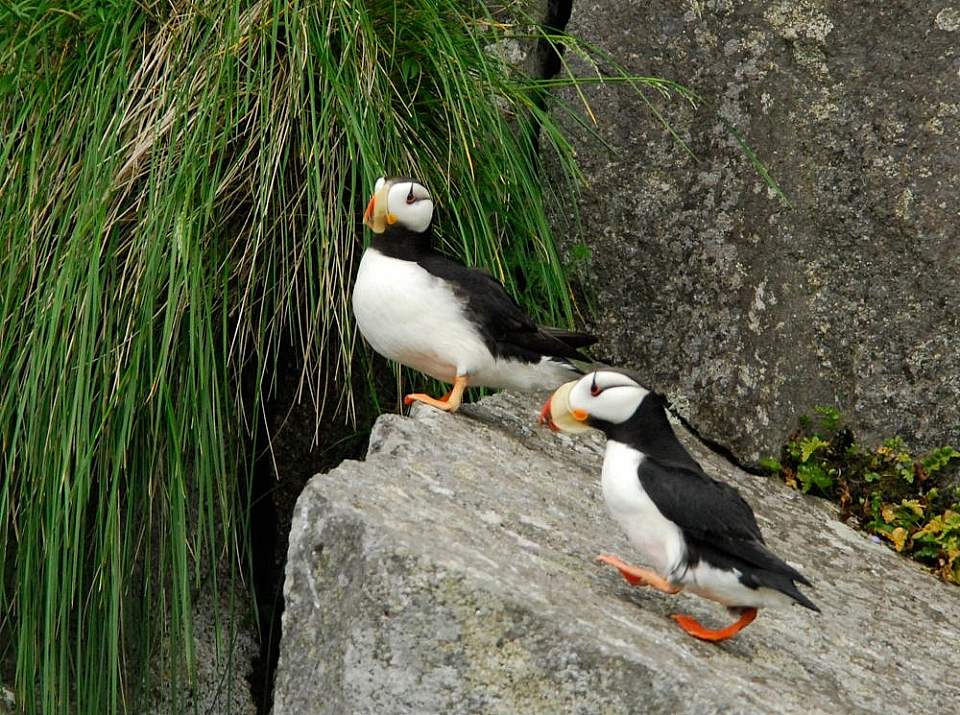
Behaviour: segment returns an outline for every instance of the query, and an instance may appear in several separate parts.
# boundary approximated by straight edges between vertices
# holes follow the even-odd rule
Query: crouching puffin
[[[420,401],[446,411],[457,411],[467,385],[524,390],[551,389],[581,372],[570,360],[589,360],[576,349],[597,342],[593,336],[537,326],[494,278],[480,271],[466,267],[431,248],[433,202],[427,189],[415,180],[403,178],[379,178],[362,220],[375,234],[361,261],[351,300],[359,331],[379,354],[454,386],[440,400],[421,393],[405,395],[404,404]]]
[[[803,575],[772,553],[766,546],[752,510],[734,487],[710,478],[682,446],[667,421],[662,397],[645,389],[624,371],[604,369],[562,385],[545,404],[539,421],[557,431],[576,432],[597,429],[605,433],[607,442],[602,471],[602,490],[607,507],[653,571],[626,564],[615,556],[601,555],[596,560],[616,568],[631,585],[649,586],[671,595],[686,590],[720,603],[741,616],[734,624],[719,630],[707,629],[690,616],[672,616],[685,632],[705,641],[721,641],[738,633],[755,619],[758,608],[798,604],[818,612],[819,608],[797,588],[796,583],[812,585]]]

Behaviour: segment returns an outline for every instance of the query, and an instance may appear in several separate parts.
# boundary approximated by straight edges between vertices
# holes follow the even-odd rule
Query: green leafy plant
[[[960,451],[947,445],[920,456],[910,453],[901,437],[890,438],[872,449],[857,443],[851,430],[843,424],[841,414],[833,407],[818,407],[816,420],[805,416],[799,420],[799,429],[788,437],[779,459],[768,457],[759,462],[763,469],[782,478],[789,486],[838,502],[844,518],[887,540],[892,548],[927,565],[945,581],[960,584],[960,487],[947,488],[960,466]]]

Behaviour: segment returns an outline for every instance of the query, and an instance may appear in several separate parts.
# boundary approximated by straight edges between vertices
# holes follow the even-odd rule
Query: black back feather
[[[597,342],[594,336],[551,328],[541,328],[530,318],[497,280],[483,271],[467,267],[433,249],[430,244],[430,230],[419,234],[395,226],[374,238],[372,247],[387,256],[415,262],[434,276],[447,282],[458,296],[466,302],[470,317],[474,320],[485,343],[494,355],[537,363],[543,356],[588,362],[589,358],[576,349]]]

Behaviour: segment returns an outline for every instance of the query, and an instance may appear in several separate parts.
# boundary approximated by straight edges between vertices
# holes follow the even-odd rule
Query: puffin
[[[545,403],[539,421],[554,430],[573,433],[594,430],[602,431],[607,439],[601,478],[603,496],[610,515],[617,521],[650,569],[628,564],[612,554],[597,556],[598,561],[616,568],[631,585],[651,587],[669,595],[688,591],[726,606],[739,619],[727,628],[709,629],[690,616],[676,614],[671,617],[689,634],[704,641],[722,641],[738,633],[755,619],[759,608],[797,604],[817,612],[819,608],[797,588],[797,584],[812,585],[802,574],[775,555],[766,545],[752,509],[735,488],[708,476],[678,440],[666,417],[664,398],[644,388],[630,372],[617,369],[601,369],[560,386]]]
[[[455,412],[461,404],[464,390],[469,386],[512,389],[524,391],[553,389],[583,371],[571,361],[590,362],[578,349],[597,342],[592,335],[538,326],[507,293],[502,284],[486,273],[463,265],[432,248],[433,201],[427,188],[417,180],[400,177],[380,177],[363,216],[363,223],[373,231],[372,241],[362,255],[352,295],[352,306],[359,331],[378,354],[452,385],[452,389],[440,399],[420,392],[404,396],[404,405],[419,401],[444,411]]]

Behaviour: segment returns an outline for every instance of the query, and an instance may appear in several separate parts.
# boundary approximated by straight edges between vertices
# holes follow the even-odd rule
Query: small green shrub
[[[901,438],[894,437],[873,448],[859,444],[834,407],[817,407],[817,418],[800,417],[798,430],[789,436],[778,458],[766,457],[759,464],[766,471],[778,475],[791,487],[833,500],[839,504],[843,518],[888,541],[896,551],[908,555],[929,567],[943,580],[960,585],[960,487],[946,486],[960,465],[960,451],[950,446],[941,447],[923,455],[912,455]]]

